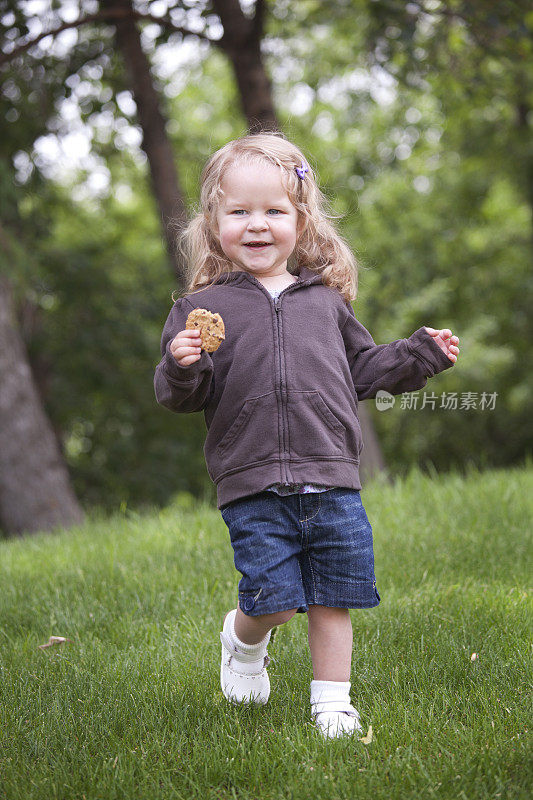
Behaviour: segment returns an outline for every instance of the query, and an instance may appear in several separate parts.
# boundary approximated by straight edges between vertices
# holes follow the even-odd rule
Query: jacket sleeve
[[[163,330],[161,341],[161,350],[162,358],[155,370],[154,385],[156,398],[158,403],[175,412],[193,412],[202,410],[208,403],[214,384],[214,370],[212,358],[205,350],[201,350],[201,359],[188,366],[180,366],[174,358],[170,350],[170,344],[177,333],[185,329],[187,317],[194,307],[191,303],[184,298],[179,298],[171,309]]]
[[[452,362],[422,326],[407,339],[400,339],[384,345],[376,345],[368,331],[356,319],[351,304],[348,309],[348,317],[342,330],[347,356],[358,399],[362,400],[375,397],[378,390],[385,390],[392,394],[409,392],[425,387],[428,378],[452,366]]]

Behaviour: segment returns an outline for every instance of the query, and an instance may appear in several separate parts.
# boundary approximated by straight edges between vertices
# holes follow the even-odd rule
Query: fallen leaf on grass
[[[66,642],[70,642],[73,641],[64,637],[56,636],[50,636],[48,642],[44,644],[38,645],[39,649],[44,649],[53,646],[62,644]]]
[[[373,732],[371,724],[366,735],[367,736],[361,737],[359,739],[363,744],[368,745],[373,741]]]

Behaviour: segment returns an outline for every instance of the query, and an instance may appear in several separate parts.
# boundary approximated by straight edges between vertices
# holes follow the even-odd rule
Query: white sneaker
[[[362,732],[359,714],[355,708],[349,703],[317,703],[313,704],[312,713],[316,727],[318,728],[325,738],[337,738],[341,736]]]
[[[250,655],[239,651],[233,643],[231,632],[237,609],[233,609],[226,616],[220,636],[222,645],[220,681],[223,694],[231,703],[239,703],[243,701],[247,703],[265,704],[269,700],[270,690],[270,683],[266,668],[270,661],[266,648],[270,637],[270,631],[265,638],[265,644],[258,654]]]

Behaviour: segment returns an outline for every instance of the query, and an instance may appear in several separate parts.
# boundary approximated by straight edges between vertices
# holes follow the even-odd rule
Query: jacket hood
[[[254,286],[260,283],[253,275],[243,270],[236,270],[232,271],[227,271],[221,274],[218,279],[214,282],[214,285],[220,284],[237,283],[245,284],[248,283]],[[308,267],[303,265],[298,268],[298,273],[294,276],[297,277],[297,282],[303,285],[308,285],[314,283],[322,283],[321,275]]]

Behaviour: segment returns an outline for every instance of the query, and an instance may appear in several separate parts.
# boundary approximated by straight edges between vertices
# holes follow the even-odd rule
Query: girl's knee
[[[294,615],[297,611],[297,609],[292,609],[274,613],[262,615],[261,619],[267,622],[273,627],[284,624],[290,620]]]
[[[287,622],[297,613],[297,609],[289,609],[291,610],[286,610],[271,616],[278,616],[278,620],[274,623],[276,625],[283,624]]]

